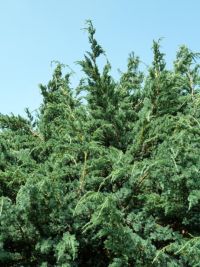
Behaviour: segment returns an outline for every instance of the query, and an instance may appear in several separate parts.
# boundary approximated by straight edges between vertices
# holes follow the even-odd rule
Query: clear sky
[[[41,100],[38,83],[46,84],[50,78],[53,70],[50,63],[53,59],[69,65],[76,73],[73,79],[74,86],[81,76],[80,69],[74,62],[83,58],[84,51],[88,49],[87,35],[83,30],[85,19],[91,19],[97,30],[97,39],[106,51],[113,68],[113,75],[117,78],[117,69],[125,70],[128,54],[133,50],[148,65],[152,59],[152,40],[164,37],[162,44],[163,50],[166,54],[166,59],[169,65],[174,59],[176,51],[180,44],[185,44],[194,51],[200,51],[200,0],[0,0],[0,113],[8,114],[12,112],[16,114],[23,114],[25,107],[29,107],[31,111],[39,107]]]

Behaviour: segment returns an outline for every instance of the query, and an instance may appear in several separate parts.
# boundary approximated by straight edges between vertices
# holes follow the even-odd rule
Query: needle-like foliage
[[[120,80],[116,81],[111,75],[111,66],[102,47],[96,40],[94,28],[91,21],[87,21],[87,27],[90,49],[79,63],[85,75],[77,88],[70,88],[70,73],[63,75],[64,65],[57,63],[52,78],[47,85],[40,85],[43,102],[35,115],[26,109],[27,117],[0,114],[0,266],[81,267],[123,267],[127,266],[146,267],[154,266],[159,267],[198,267],[200,260],[200,79],[198,60],[199,54],[191,51],[185,46],[180,47],[172,69],[167,69],[164,56],[160,47],[160,40],[153,42],[153,61],[146,71],[141,71],[139,58],[133,53],[129,55],[126,72],[121,72]],[[105,57],[105,66],[99,68],[98,57]]]

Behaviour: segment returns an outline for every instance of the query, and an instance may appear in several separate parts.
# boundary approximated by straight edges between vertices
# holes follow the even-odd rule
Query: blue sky
[[[87,35],[83,30],[85,19],[91,19],[97,30],[97,39],[106,51],[108,58],[112,65],[112,74],[117,77],[117,69],[125,70],[128,54],[133,50],[148,65],[152,59],[152,40],[163,37],[162,48],[166,55],[166,59],[169,66],[173,60],[179,45],[185,44],[194,51],[200,51],[200,21],[199,16],[200,0],[78,0],[0,0],[0,98],[0,113],[8,114],[12,112],[16,114],[24,114],[24,107],[29,107],[31,111],[39,107],[41,100],[38,83],[46,84],[51,77],[52,72],[51,61],[57,60],[69,65],[76,73],[71,84],[76,85],[81,77],[80,69],[74,62],[83,58],[84,51],[88,49]]]

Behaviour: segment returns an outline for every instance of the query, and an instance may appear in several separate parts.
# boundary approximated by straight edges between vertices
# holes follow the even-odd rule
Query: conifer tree
[[[69,72],[64,76],[65,65],[57,62],[51,79],[47,85],[40,85],[43,102],[35,115],[27,109],[26,117],[0,114],[0,266],[80,267],[84,266],[111,267],[138,266],[145,267],[153,266],[158,267],[199,266],[200,252],[200,182],[199,178],[200,168],[200,113],[199,109],[200,97],[199,93],[200,81],[198,58],[199,54],[191,51],[185,46],[181,46],[177,53],[173,68],[167,69],[164,54],[161,50],[160,41],[153,41],[153,62],[146,72],[141,70],[139,57],[132,53],[128,57],[127,70],[121,73],[120,79],[116,81],[111,75],[111,66],[102,47],[96,40],[95,29],[91,21],[86,22],[90,49],[78,63],[82,69],[84,76],[77,88],[71,88]],[[105,65],[101,71],[98,62],[100,56],[105,58]]]

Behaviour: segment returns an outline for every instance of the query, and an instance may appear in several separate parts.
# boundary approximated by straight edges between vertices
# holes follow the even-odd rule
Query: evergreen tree
[[[200,184],[199,179],[200,167],[200,113],[199,109],[200,95],[200,80],[198,60],[199,54],[191,51],[186,46],[181,46],[178,52],[172,69],[168,71],[159,41],[153,41],[153,61],[146,73],[140,70],[140,59],[133,53],[129,56],[126,71],[121,73],[120,79],[116,82],[111,75],[111,66],[102,47],[97,42],[94,28],[91,21],[87,21],[87,27],[90,49],[79,63],[83,71],[84,77],[77,88],[70,88],[70,73],[63,75],[65,65],[57,62],[52,78],[47,85],[40,85],[43,101],[36,115],[26,110],[27,117],[0,114],[0,266],[58,266],[62,267],[95,266],[99,267],[150,266],[184,266],[199,266],[200,256]],[[101,72],[98,64],[99,56],[105,57],[106,63]]]

